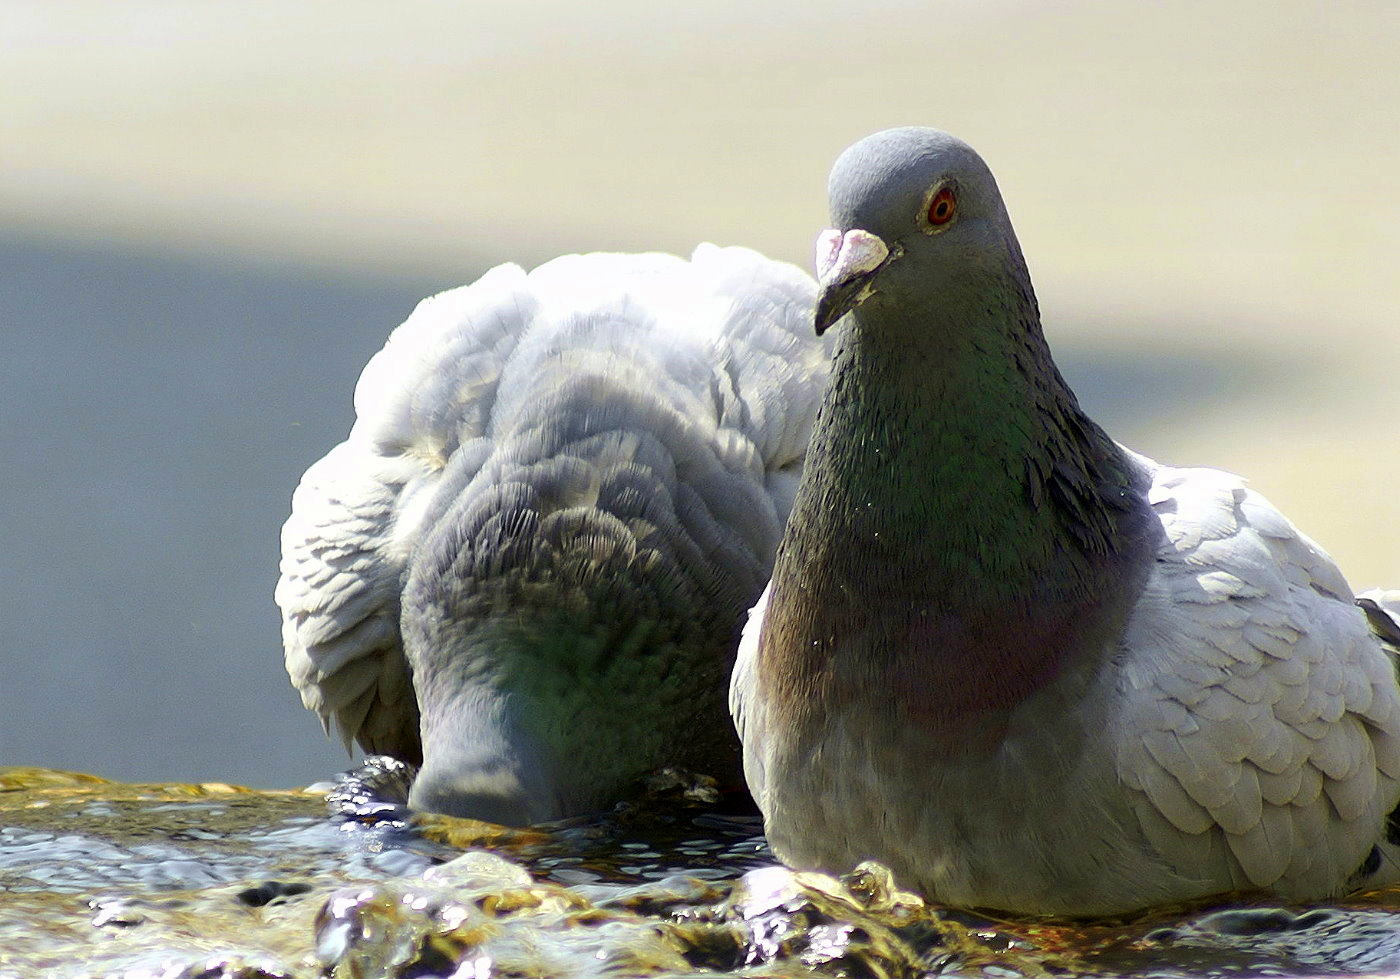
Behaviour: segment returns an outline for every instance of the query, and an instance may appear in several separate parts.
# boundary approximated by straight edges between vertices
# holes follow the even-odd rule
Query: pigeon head
[[[907,308],[911,298],[944,296],[962,280],[980,278],[979,273],[1024,272],[1024,264],[999,191],[989,168],[971,147],[947,133],[932,128],[908,127],[883,131],[854,144],[839,157],[830,176],[829,195],[833,228],[822,233],[817,242],[817,270],[821,289],[815,323],[818,336],[848,311],[882,295]]]

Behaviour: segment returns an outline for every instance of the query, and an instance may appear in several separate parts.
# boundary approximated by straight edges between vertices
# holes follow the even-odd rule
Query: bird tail
[[[1372,589],[1357,596],[1356,603],[1365,613],[1371,630],[1380,640],[1394,658],[1400,661],[1400,590],[1390,590]]]
[[[1400,683],[1400,590],[1373,589],[1356,596],[1355,602],[1365,614],[1370,628],[1390,657]],[[1384,839],[1377,842],[1369,858],[1353,879],[1354,885],[1367,887],[1388,886],[1400,881],[1400,806],[1388,815]]]

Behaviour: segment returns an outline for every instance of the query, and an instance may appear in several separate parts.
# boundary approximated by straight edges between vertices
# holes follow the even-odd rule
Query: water
[[[131,979],[489,976],[543,977],[654,976],[914,977],[1150,976],[1177,977],[1372,975],[1400,973],[1400,891],[1357,896],[1328,906],[1287,907],[1245,898],[1110,920],[1005,919],[927,905],[871,863],[840,879],[778,868],[762,842],[757,817],[724,803],[706,780],[674,775],[653,779],[639,798],[608,813],[515,831],[469,820],[411,815],[403,806],[409,772],[386,762],[332,791],[256,792],[223,785],[124,785],[42,771],[0,771],[0,978],[114,976]]]

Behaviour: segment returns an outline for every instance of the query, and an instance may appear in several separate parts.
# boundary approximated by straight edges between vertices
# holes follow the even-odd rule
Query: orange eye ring
[[[935,227],[944,225],[951,221],[956,211],[956,196],[950,187],[942,187],[931,198],[927,212],[927,220]]]

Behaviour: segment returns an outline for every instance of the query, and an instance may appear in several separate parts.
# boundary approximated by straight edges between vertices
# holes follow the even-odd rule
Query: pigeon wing
[[[1332,559],[1238,477],[1212,470],[1158,467],[1149,498],[1165,532],[1153,570],[1125,632],[1119,769],[1148,841],[1181,876],[1232,880],[1237,887],[1319,893],[1344,880],[1362,864],[1380,833],[1400,775],[1400,695],[1393,668]]]

